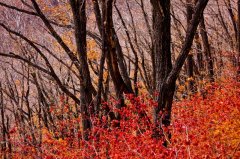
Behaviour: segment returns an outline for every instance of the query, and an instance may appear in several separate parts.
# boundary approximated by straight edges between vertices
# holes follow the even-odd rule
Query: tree
[[[70,0],[70,3],[73,15],[75,30],[75,37],[79,62],[80,71],[79,76],[80,74],[80,104],[82,119],[83,135],[83,139],[88,140],[87,132],[91,127],[90,115],[94,113],[94,108],[92,102],[92,94],[93,94],[92,90],[92,86],[89,68],[88,67],[87,58],[87,54],[86,27],[86,11],[85,9],[86,5],[86,1],[84,0],[80,0],[74,1],[76,0]]]
[[[203,47],[205,55],[206,61],[207,61],[206,63],[208,72],[208,76],[211,82],[214,82],[214,71],[213,58],[212,56],[209,42],[207,32],[205,25],[204,17],[203,15],[200,23],[200,32],[202,39],[203,43]]]
[[[195,81],[194,78],[194,64],[193,53],[191,53],[188,55],[187,62],[187,70],[189,81],[189,91],[192,93],[196,92],[196,88],[194,87],[196,87],[194,81]],[[191,25],[190,24],[192,18],[193,10],[193,2],[190,0],[185,1],[187,2],[187,25]]]
[[[158,86],[159,95],[157,96],[158,105],[154,110],[154,121],[157,126],[159,126],[159,121],[160,123],[162,119],[162,124],[166,126],[170,125],[173,96],[175,91],[176,83],[177,78],[186,59],[188,55],[191,48],[194,37],[199,23],[202,17],[203,13],[204,10],[208,2],[208,0],[201,0],[203,1],[198,1],[195,8],[194,13],[192,17],[191,24],[188,26],[186,36],[180,53],[174,65],[170,71],[165,76],[161,82]],[[163,8],[157,8],[161,10],[157,10],[160,11],[168,8],[169,4],[169,2],[167,3],[168,5],[164,6],[159,0],[156,4],[152,2],[153,6],[158,6]],[[153,26],[153,32],[158,32],[163,33],[164,30],[161,30],[161,27],[158,27],[154,28]],[[154,57],[156,58],[160,58],[165,55],[162,53],[158,53],[160,57]],[[169,68],[169,65],[166,65],[168,63],[165,63],[165,67],[164,69]],[[160,111],[163,115],[161,116]],[[166,58],[168,58],[168,59],[172,56]],[[167,16],[166,14],[165,17]]]
[[[239,8],[238,10],[238,20],[235,15],[236,0],[231,2],[228,0],[214,1],[202,0],[149,0],[123,0],[119,1],[109,0],[52,0],[48,1],[38,0],[28,0],[14,1],[0,0],[0,44],[0,99],[0,129],[0,134],[3,140],[1,147],[2,152],[13,152],[11,146],[16,149],[15,141],[11,139],[11,133],[16,129],[14,138],[23,141],[23,155],[35,153],[37,158],[42,158],[48,145],[56,145],[48,151],[57,156],[58,150],[69,153],[74,152],[83,152],[94,158],[102,151],[107,158],[116,151],[123,152],[128,149],[133,151],[126,152],[125,156],[131,153],[141,158],[141,152],[147,150],[150,142],[145,142],[145,138],[148,138],[155,150],[145,156],[171,150],[160,146],[163,138],[165,147],[171,139],[171,132],[165,131],[175,117],[173,106],[175,101],[184,105],[186,101],[178,102],[189,96],[189,101],[195,103],[191,98],[201,100],[190,94],[199,94],[207,99],[212,99],[207,96],[210,85],[217,89],[217,84],[210,82],[222,80],[225,70],[219,73],[223,67],[231,63],[236,63],[234,50],[238,49],[238,62],[240,66],[240,49],[239,38],[235,38],[236,32],[240,38],[239,31]],[[180,116],[188,114],[190,111],[181,110]],[[191,143],[187,136],[186,147]],[[171,143],[171,149],[175,141],[175,135]],[[143,150],[137,149],[144,146]],[[116,148],[113,152],[112,147]],[[154,147],[162,147],[158,149]]]

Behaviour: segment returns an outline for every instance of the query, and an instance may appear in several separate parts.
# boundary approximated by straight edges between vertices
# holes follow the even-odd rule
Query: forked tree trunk
[[[70,3],[73,15],[75,30],[75,38],[76,42],[77,50],[80,66],[80,96],[80,109],[82,117],[83,140],[88,140],[88,132],[91,127],[90,114],[94,113],[94,109],[92,105],[92,96],[91,85],[92,87],[90,73],[87,61],[87,52],[86,48],[87,43],[86,38],[86,9],[85,11],[86,4],[85,0],[70,0]]]
[[[175,92],[176,81],[178,77],[183,65],[189,54],[193,41],[197,28],[201,18],[202,18],[203,12],[208,2],[208,0],[199,0],[195,7],[194,14],[193,14],[191,22],[187,29],[187,33],[180,53],[173,67],[170,71],[170,73],[166,74],[164,80],[160,83],[158,88],[159,92],[158,99],[157,98],[158,104],[158,106],[153,110],[155,110],[153,115],[155,126],[160,127],[162,123],[166,126],[169,126],[171,122],[171,116],[172,108],[173,96]],[[159,32],[159,30],[155,30],[160,28],[153,28],[153,34],[155,31]],[[166,135],[170,138],[170,134]],[[164,5],[157,5],[162,7]],[[162,111],[162,114],[160,114],[160,111]],[[152,4],[154,4],[152,0]],[[163,8],[158,8],[161,9]]]
[[[130,83],[126,83],[123,76],[121,75],[118,63],[118,60],[124,60],[122,59],[117,59],[117,53],[120,49],[116,47],[120,47],[116,35],[113,24],[112,14],[113,6],[113,0],[103,0],[102,3],[102,29],[103,51],[106,55],[106,59],[109,70],[114,86],[118,102],[116,105],[117,108],[120,108],[124,106],[124,100],[123,93],[133,93],[132,87],[128,85]],[[116,113],[116,119],[120,120],[120,117],[118,113]]]

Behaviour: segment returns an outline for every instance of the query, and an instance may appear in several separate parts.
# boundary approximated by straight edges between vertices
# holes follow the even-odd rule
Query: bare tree
[[[170,124],[172,107],[173,97],[175,91],[176,81],[187,57],[191,48],[196,31],[201,18],[202,18],[203,12],[208,2],[208,0],[201,0],[203,1],[198,1],[195,8],[194,13],[192,17],[191,24],[188,26],[186,35],[185,40],[180,53],[173,67],[170,71],[170,73],[166,74],[166,76],[163,81],[159,84],[159,94],[157,100],[158,101],[158,105],[154,110],[154,121],[159,127],[159,123],[161,119],[163,124],[168,127]],[[159,115],[160,110],[161,112],[162,110],[163,116]],[[157,6],[162,6],[159,1]]]

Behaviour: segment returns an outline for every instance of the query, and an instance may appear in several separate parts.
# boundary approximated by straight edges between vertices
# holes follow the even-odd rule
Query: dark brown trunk
[[[196,52],[197,54],[197,65],[200,73],[200,77],[203,73],[204,67],[203,59],[202,48],[199,35],[198,30],[195,35]]]
[[[133,93],[133,90],[131,85],[131,81],[128,73],[127,68],[126,62],[124,58],[123,51],[122,53],[122,48],[119,41],[117,34],[113,25],[113,21],[112,23],[112,29],[111,27],[112,33],[112,39],[113,39],[115,44],[113,45],[116,47],[116,51],[115,51],[117,56],[117,60],[116,60],[118,64],[120,75],[121,75],[124,82],[129,93]]]
[[[160,88],[158,99],[158,105],[155,109],[154,116],[154,121],[156,125],[156,126],[160,126],[161,118],[162,120],[162,124],[166,125],[164,126],[169,126],[171,119],[172,105],[174,92],[175,92],[176,81],[183,66],[187,58],[191,48],[196,31],[201,18],[202,18],[203,12],[208,2],[208,0],[200,0],[196,5],[192,19],[190,24],[187,29],[186,37],[179,55],[177,59],[176,60],[175,64],[171,70],[171,72],[167,75],[165,80],[161,83]],[[162,115],[159,115],[160,111],[162,111]],[[170,137],[170,133],[169,136],[167,137]]]
[[[226,7],[227,5],[229,15],[231,20],[234,32],[235,38],[236,42],[237,40],[237,23],[234,16],[235,16],[233,10],[231,3],[231,1],[229,0],[224,0]]]
[[[98,28],[100,35],[102,35],[102,18],[100,9],[99,5],[99,1],[97,0],[92,0],[94,9],[94,12]]]
[[[194,70],[193,66],[194,67],[193,55],[191,52],[188,56],[187,61],[187,67],[188,81],[188,85],[189,93],[193,93],[197,91],[196,90],[194,78]],[[192,18],[193,10],[193,2],[194,1],[190,0],[185,1],[187,2],[187,25],[191,25],[190,24]]]
[[[102,100],[103,86],[103,81],[104,81],[103,77],[104,69],[104,65],[106,57],[106,50],[105,52],[104,48],[102,48],[102,55],[100,61],[99,73],[98,82],[98,87],[96,100],[95,107],[95,114],[98,115],[100,111],[100,105],[102,101],[101,98]]]
[[[103,50],[106,54],[107,63],[109,70],[115,89],[116,95],[118,102],[117,106],[115,107],[120,108],[124,106],[124,102],[123,93],[133,93],[132,88],[128,86],[123,79],[118,66],[117,52],[117,48],[118,44],[116,41],[115,31],[113,28],[112,10],[113,8],[113,0],[104,0],[102,3],[102,11],[103,17],[102,15],[103,20],[102,25],[103,32],[102,34],[103,46]],[[117,119],[121,119],[118,113],[116,115]],[[118,59],[121,60],[123,59]]]
[[[137,83],[138,65],[138,57],[136,49],[134,47],[133,43],[131,39],[130,34],[128,30],[127,25],[125,23],[125,21],[124,21],[119,9],[118,9],[116,5],[115,4],[115,8],[118,14],[118,16],[119,16],[124,28],[128,41],[128,42],[133,53],[135,58],[134,65],[134,83],[135,93],[137,96],[138,92]],[[133,17],[131,16],[132,18],[133,28],[135,28],[133,20]],[[129,8],[130,15],[132,15],[130,10]],[[131,68],[129,64],[129,69]]]
[[[220,6],[218,1],[215,2],[217,2],[218,12],[218,17],[217,17],[226,34],[226,39],[225,39],[227,43],[230,43],[231,48],[234,48],[234,42],[233,38],[234,39],[230,33],[227,25],[224,20],[222,13],[220,9]],[[230,59],[234,67],[235,64],[236,66],[236,59],[234,54],[232,54],[230,58],[232,59]]]
[[[218,11],[218,18],[217,16],[218,20],[223,28],[226,34],[227,40],[227,42],[230,42],[230,46],[233,48],[234,47],[233,40],[233,39],[228,29],[227,25],[224,20],[222,13],[220,9],[220,6],[218,0],[215,2],[217,3]]]
[[[7,146],[7,131],[5,123],[6,122],[5,119],[5,112],[4,108],[3,97],[2,85],[0,82],[0,101],[1,117],[2,124],[1,128],[2,126],[2,130],[1,132],[2,134],[1,139],[2,137],[1,146],[1,151],[3,154],[3,156],[1,156],[5,159],[7,158],[6,154]]]
[[[206,61],[207,68],[208,72],[208,76],[211,82],[214,82],[214,70],[213,59],[211,51],[209,42],[207,32],[205,25],[204,15],[203,17],[202,15],[202,18],[200,22],[200,33],[202,38],[204,50]]]
[[[155,75],[156,85],[154,86],[156,91],[159,92],[160,86],[164,79],[166,78],[172,67],[171,54],[171,40],[170,19],[171,21],[170,14],[170,0],[163,1],[157,0],[151,0],[151,2],[153,10],[153,39],[154,43],[153,44],[154,64],[156,73],[154,73]]]
[[[165,85],[165,80],[170,72],[172,68],[171,53],[171,32],[170,28],[171,28],[170,5],[170,0],[163,1],[159,0],[151,0],[153,11],[153,57],[153,61],[155,68],[153,75],[155,75],[154,80],[155,82],[153,87],[155,91],[160,94],[154,98],[158,101],[158,106],[154,108],[153,113],[153,118],[156,128],[154,131],[153,137],[157,138],[162,136],[162,134],[159,130],[160,122],[166,126],[170,125],[170,117],[165,116],[161,122],[159,116],[159,112],[165,110],[165,108],[171,108],[173,97],[175,90],[175,85]],[[165,115],[170,115],[169,113]]]
[[[85,0],[80,0],[74,1],[76,0],[70,0],[70,3],[73,15],[75,30],[75,37],[77,49],[78,59],[79,57],[80,69],[80,109],[82,116],[83,140],[88,140],[88,135],[87,131],[91,128],[90,114],[94,113],[94,109],[92,103],[92,94],[91,87],[92,85],[91,80],[88,63],[87,64],[86,35],[86,9],[85,11],[86,4]]]
[[[94,10],[95,15],[98,26],[99,31],[103,38],[103,34],[104,28],[106,28],[105,24],[103,24],[104,19],[106,19],[104,13],[104,12],[107,13],[104,10],[108,9],[110,11],[111,9],[111,14],[108,20],[109,21],[108,23],[112,26],[107,29],[111,29],[107,32],[109,32],[109,35],[107,36],[112,36],[111,39],[112,41],[111,46],[114,47],[114,52],[113,54],[115,58],[118,58],[112,62],[116,63],[114,67],[116,67],[118,70],[115,71],[115,75],[119,74],[116,72],[119,72],[120,77],[121,75],[121,78],[125,84],[124,84],[126,88],[123,88],[129,93],[133,93],[133,92],[130,79],[127,70],[126,72],[127,68],[126,63],[124,59],[124,54],[123,56],[122,48],[119,41],[118,37],[113,24],[112,13],[112,9],[114,1],[110,0],[106,0],[102,1],[102,5],[106,4],[104,3],[109,3],[107,4],[112,6],[110,7],[109,5],[108,8],[102,8],[102,17],[101,14],[99,5],[99,1],[97,0],[93,0]],[[101,40],[105,41],[103,39]],[[102,26],[99,25],[101,24]],[[111,75],[111,72],[110,73]]]

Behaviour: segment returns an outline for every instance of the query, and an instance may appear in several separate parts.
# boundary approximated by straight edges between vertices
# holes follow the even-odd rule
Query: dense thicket
[[[151,137],[159,142],[163,141],[164,146],[169,145],[171,140],[171,131],[164,132],[164,127],[170,126],[174,101],[179,101],[200,94],[204,99],[208,94],[206,87],[209,83],[213,83],[225,76],[224,71],[229,70],[234,70],[233,77],[238,79],[240,60],[240,0],[184,0],[178,1],[162,0],[77,0],[18,0],[12,1],[0,0],[0,29],[1,33],[0,42],[0,74],[1,142],[1,152],[12,152],[16,144],[11,142],[11,130],[16,127],[20,138],[23,142],[34,146],[38,154],[41,154],[41,147],[43,143],[42,134],[43,129],[51,132],[56,139],[64,139],[70,137],[76,138],[80,146],[82,141],[90,141],[95,128],[96,120],[101,122],[103,117],[107,120],[102,126],[107,130],[112,127],[121,129],[121,123],[130,120],[121,112],[129,106],[129,102],[137,107],[141,105],[141,101],[129,100],[129,96],[136,98],[146,95],[148,100],[153,102],[147,109],[135,112],[139,118],[148,121],[148,129],[142,127],[142,131],[151,130]],[[78,122],[70,126],[65,125],[60,128],[59,123],[68,121],[77,120]],[[96,133],[96,140],[101,139],[101,133]]]

